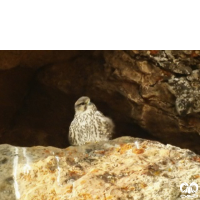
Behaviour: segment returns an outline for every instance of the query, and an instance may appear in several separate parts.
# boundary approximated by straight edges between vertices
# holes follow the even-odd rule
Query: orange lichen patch
[[[192,158],[194,159],[193,160],[197,162],[200,162],[200,157],[196,156]]]
[[[79,183],[83,184],[87,181],[85,180],[83,180]]]
[[[50,193],[51,194],[55,196],[56,194],[56,193],[55,189],[52,189]]]
[[[121,187],[121,190],[128,191],[135,190],[135,187],[125,186],[126,187]]]
[[[159,50],[150,50],[150,54],[153,55],[155,55],[159,53]]]
[[[56,162],[54,158],[52,158],[46,163],[45,167],[48,168],[50,168],[55,166]]]
[[[68,173],[69,171],[69,176],[83,175],[86,174],[82,171],[74,170],[69,170]]]
[[[81,193],[83,194],[78,194],[79,197],[86,199],[93,199],[89,193]]]
[[[172,162],[170,163],[175,164],[175,161],[171,159],[169,160]]]
[[[69,169],[69,176],[73,176],[78,174],[77,171],[70,171]]]
[[[55,177],[53,177],[51,178],[52,182],[55,182],[56,178],[55,180]]]
[[[32,179],[31,175],[30,174],[26,174],[20,173],[20,178],[27,181],[31,181]]]
[[[111,151],[114,151],[115,149],[115,147],[112,147],[107,150]]]
[[[112,200],[113,198],[113,196],[110,196],[106,197],[106,200]]]
[[[100,154],[105,154],[105,151],[103,150],[99,151],[95,151],[95,153]]]
[[[77,150],[76,149],[68,148],[66,150],[68,155],[71,155],[77,153]]]
[[[50,154],[50,151],[46,149],[44,151],[45,153]]]
[[[159,171],[154,171],[154,173],[152,173],[156,176],[160,175],[162,173]]]
[[[147,187],[147,184],[144,183],[140,183],[140,187],[143,188]]]
[[[135,187],[131,186],[133,187],[129,187],[130,190],[135,190]]]
[[[200,175],[198,173],[197,175],[193,175],[193,178],[196,179],[200,178]]]
[[[120,151],[120,154],[124,154],[127,150],[132,149],[132,145],[128,144],[120,144],[120,148],[116,149],[118,150],[119,153]]]
[[[147,148],[146,144],[142,144],[140,145],[141,149],[146,149]]]
[[[128,191],[129,189],[129,187],[127,186],[123,187],[120,188],[123,190]]]
[[[96,195],[96,197],[95,195],[93,199],[98,200],[102,199],[100,197]]]
[[[68,185],[66,188],[66,193],[71,193],[72,191],[73,186],[72,185]]]
[[[133,149],[132,152],[136,154],[140,154],[144,153],[144,149],[140,148],[141,149]]]
[[[55,155],[61,157],[65,156],[64,152],[55,153],[57,154]]]
[[[90,156],[87,154],[85,154],[84,157],[87,158]]]
[[[67,152],[67,157],[71,156],[73,153],[74,152],[69,151],[71,152]]]
[[[55,173],[57,171],[54,169],[49,169],[50,174],[51,173]]]
[[[93,173],[99,172],[99,169],[94,169],[90,172]]]

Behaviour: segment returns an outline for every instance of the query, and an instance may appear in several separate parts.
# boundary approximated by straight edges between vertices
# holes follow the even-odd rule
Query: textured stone
[[[142,51],[135,51],[15,51],[0,51],[0,106],[1,110],[0,117],[0,142],[23,146],[41,145],[48,146],[66,147],[70,122],[72,121],[74,114],[73,106],[75,101],[82,96],[89,96],[91,99],[104,114],[112,119],[116,125],[116,133],[115,137],[127,135],[157,140],[184,148],[189,148],[196,152],[200,153],[200,134],[199,88],[200,51],[160,51],[156,50]]]
[[[185,182],[189,184],[194,182],[200,186],[200,157],[191,151],[173,146],[169,145],[164,145],[158,142],[128,137],[123,137],[110,141],[75,147],[69,147],[65,149],[60,149],[52,147],[46,147],[38,146],[26,148],[24,147],[16,147],[8,145],[0,145],[0,199],[13,200],[17,199],[24,200],[73,200],[96,199],[103,200],[108,199],[112,200],[121,199],[132,199],[136,200],[142,199],[149,200],[153,199],[162,200],[164,199],[177,200],[181,199],[181,195],[186,195],[180,191],[180,184]],[[200,196],[200,190],[195,194]]]
[[[177,112],[181,115],[184,115],[192,113],[196,113],[200,112],[200,83],[199,85],[200,71],[198,70],[194,70],[190,76],[185,77],[177,78],[173,76],[169,81],[169,89],[176,97],[176,108]]]

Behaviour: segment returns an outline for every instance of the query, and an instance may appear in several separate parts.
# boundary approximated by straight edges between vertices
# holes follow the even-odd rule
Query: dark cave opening
[[[148,56],[145,56],[145,62],[141,65],[144,52],[141,51],[140,63],[139,68],[134,56],[129,56],[126,51],[20,51],[17,53],[14,51],[0,51],[0,106],[1,110],[0,115],[0,144],[5,143],[18,146],[53,146],[63,148],[68,147],[68,133],[70,124],[74,116],[74,104],[76,100],[82,96],[89,96],[101,112],[106,116],[112,118],[115,124],[115,133],[114,138],[122,136],[130,136],[159,141],[165,144],[169,143],[184,148],[188,148],[196,152],[200,152],[199,145],[199,134],[194,130],[198,130],[198,114],[194,114],[190,116],[178,116],[175,110],[174,103],[175,99],[174,95],[169,92],[166,86],[168,82],[157,82],[157,80],[168,79],[170,72],[164,73],[163,69],[153,66],[151,57],[148,64]],[[183,123],[185,128],[181,128]],[[159,77],[163,73],[163,77]]]

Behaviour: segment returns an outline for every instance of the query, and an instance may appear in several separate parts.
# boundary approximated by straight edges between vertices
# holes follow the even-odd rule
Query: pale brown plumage
[[[107,117],[105,117],[102,113],[98,111],[95,105],[91,102],[89,97],[83,96],[76,101],[75,106],[75,115],[73,120],[71,123],[69,130],[69,141],[71,145],[81,145],[92,142],[105,141],[109,140],[112,136],[114,128],[114,125],[111,119]]]

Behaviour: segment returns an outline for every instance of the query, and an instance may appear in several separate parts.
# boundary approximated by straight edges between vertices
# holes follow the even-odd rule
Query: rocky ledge
[[[165,199],[172,200],[177,200],[186,197],[186,195],[195,195],[200,197],[197,184],[200,186],[200,156],[188,150],[169,145],[164,145],[158,142],[129,137],[122,137],[111,141],[75,147],[72,146],[65,149],[61,149],[53,147],[44,147],[40,146],[30,147],[18,147],[5,144],[0,145],[0,199],[9,200],[13,200],[17,199],[24,200],[81,200],[85,199],[114,200],[126,200],[130,199],[139,200],[143,199],[148,200],[152,199],[161,200]],[[185,183],[181,189],[180,184]]]

